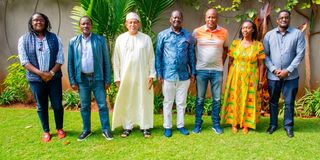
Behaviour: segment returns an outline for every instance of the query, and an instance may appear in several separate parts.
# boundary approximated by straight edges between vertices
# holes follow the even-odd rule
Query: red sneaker
[[[58,129],[57,131],[57,135],[59,139],[65,138],[66,134],[62,129]]]
[[[51,140],[51,136],[49,132],[45,132],[43,138],[43,142],[49,142]]]

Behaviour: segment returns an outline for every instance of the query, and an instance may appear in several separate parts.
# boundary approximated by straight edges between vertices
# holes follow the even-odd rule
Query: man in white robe
[[[156,74],[154,65],[155,63],[154,52],[151,38],[147,35],[138,31],[140,24],[140,18],[136,13],[132,12],[126,16],[126,26],[129,31],[120,35],[116,40],[113,56],[114,80],[118,88],[119,88],[114,107],[112,123],[112,130],[122,125],[124,130],[120,137],[126,138],[131,133],[134,124],[138,124],[145,138],[149,138],[151,134],[149,129],[153,127],[153,89],[152,84]]]

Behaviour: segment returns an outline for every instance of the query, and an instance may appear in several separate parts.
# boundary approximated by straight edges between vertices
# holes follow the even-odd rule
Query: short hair
[[[251,36],[252,40],[257,40],[258,33],[257,28],[255,24],[256,23],[254,23],[250,20],[246,20],[242,23],[241,27],[245,22],[247,22],[251,23],[254,30],[253,34],[252,32],[252,38]],[[242,29],[240,29],[239,34],[239,38],[242,39],[243,39]]]
[[[32,25],[32,20],[34,15],[40,15],[45,21],[45,31],[49,31],[48,32],[50,31],[52,27],[51,28],[51,24],[48,17],[44,14],[39,12],[34,12],[29,19],[28,24],[28,28],[29,32],[37,33],[36,32],[33,28]]]
[[[288,10],[284,10],[286,9],[282,10],[278,13],[278,17],[279,17],[281,13],[285,12],[289,14],[289,16],[291,16],[291,12]]]
[[[92,20],[89,16],[85,15],[83,16],[79,19],[79,24],[80,26],[80,21],[84,18],[90,19],[88,20],[92,23],[90,24],[93,25],[93,21]]]
[[[175,12],[179,12],[179,13],[182,19],[183,17],[183,13],[179,10],[174,10],[171,12],[171,16],[172,18],[172,14]]]
[[[218,15],[219,14],[218,10],[215,8],[210,8],[206,10],[205,15],[206,16],[209,10],[215,11],[214,12]]]

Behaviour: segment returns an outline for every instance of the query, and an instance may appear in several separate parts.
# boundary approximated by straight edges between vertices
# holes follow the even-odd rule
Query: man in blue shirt
[[[92,20],[88,16],[84,16],[80,18],[79,25],[82,34],[76,36],[71,39],[69,43],[68,54],[68,71],[69,79],[72,89],[79,90],[81,108],[80,110],[83,123],[83,129],[82,133],[78,137],[77,141],[82,141],[91,135],[91,91],[94,95],[99,109],[100,122],[102,127],[102,134],[107,140],[111,140],[113,137],[110,131],[110,127],[108,107],[106,103],[106,91],[111,83],[111,67],[109,55],[106,45],[105,37],[92,33]]]
[[[270,110],[270,125],[267,131],[270,135],[277,129],[278,125],[278,111],[279,113],[278,103],[281,91],[284,98],[285,105],[284,112],[284,128],[289,138],[294,137],[293,131],[294,119],[294,107],[295,97],[297,93],[299,80],[298,67],[304,56],[305,49],[305,45],[304,34],[296,28],[289,27],[290,19],[290,12],[286,10],[281,10],[278,15],[277,20],[278,27],[268,32],[265,37],[263,42],[266,56],[265,63],[268,69],[268,88],[270,96],[270,100],[269,104]]]
[[[176,10],[172,12],[170,19],[171,27],[159,33],[157,41],[156,56],[156,68],[158,80],[162,85],[162,90],[164,97],[163,107],[164,123],[163,125],[165,129],[163,134],[167,137],[172,137],[172,108],[174,101],[176,102],[177,118],[177,128],[181,134],[185,135],[189,134],[188,130],[184,128],[184,116],[186,105],[187,95],[190,82],[194,82],[195,76],[195,66],[194,43],[192,37],[188,31],[182,28],[182,24],[183,18],[182,12]]]

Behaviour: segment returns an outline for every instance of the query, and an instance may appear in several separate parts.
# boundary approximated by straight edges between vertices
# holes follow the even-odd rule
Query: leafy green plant
[[[154,113],[157,114],[161,113],[163,106],[163,102],[164,98],[162,94],[161,95],[161,91],[160,93],[155,93],[154,96]]]
[[[117,95],[118,89],[115,83],[113,82],[112,82],[108,91],[107,90],[107,94],[110,105],[111,106],[108,106],[113,108],[115,101]]]
[[[196,96],[194,96],[189,93],[188,92],[187,98],[187,102],[186,113],[190,113],[193,114],[195,113],[196,105]]]
[[[3,83],[4,89],[0,96],[0,104],[9,104],[17,102],[26,102],[27,98],[28,98],[29,86],[26,77],[25,70],[23,66],[21,66],[19,59],[17,55],[11,55],[7,60],[12,62],[8,67],[7,69],[8,73]]]
[[[209,115],[211,113],[212,109],[212,99],[210,98],[205,98],[204,105],[204,106],[203,114]]]
[[[196,96],[194,96],[189,93],[188,92],[187,101],[186,113],[194,114],[196,109]],[[203,114],[208,115],[211,113],[212,109],[212,99],[210,98],[205,98],[204,103],[204,107]]]
[[[80,103],[80,97],[78,92],[70,90],[67,90],[63,91],[63,105],[65,109],[75,109],[79,107]]]
[[[285,103],[283,98],[281,98],[283,97],[279,98],[279,100],[278,104],[279,110],[278,114],[279,116],[283,116],[285,107]]]
[[[320,88],[317,89],[313,91],[306,89],[305,90],[305,95],[296,102],[296,107],[302,109],[303,109],[303,115],[306,116],[314,116],[320,117]]]

